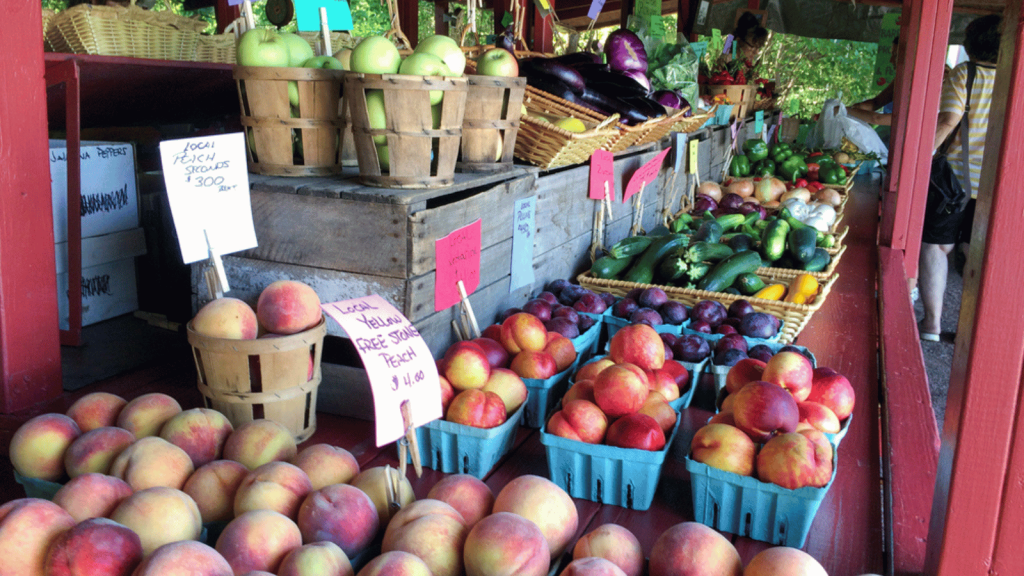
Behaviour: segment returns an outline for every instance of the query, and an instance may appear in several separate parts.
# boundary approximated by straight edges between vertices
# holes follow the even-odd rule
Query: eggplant
[[[539,75],[533,75],[531,76],[526,76],[527,84],[537,89],[566,100],[577,96],[570,86],[555,77]]]
[[[660,104],[681,110],[688,106],[678,92],[671,90],[658,90],[651,95],[652,98]]]
[[[565,84],[577,94],[581,94],[585,87],[585,81],[582,75],[577,71],[564,64],[558,62],[551,58],[532,58],[520,62],[520,75],[528,78],[535,77],[546,77],[558,79]]]
[[[625,76],[630,77],[645,88],[647,92],[645,95],[649,95],[652,89],[651,84],[645,73],[637,70],[632,70],[628,71],[622,72]]]
[[[496,38],[495,43],[496,47],[505,49],[511,53],[515,54],[515,37],[512,28],[507,28],[503,33]]]
[[[581,51],[553,57],[552,59],[558,62],[574,68],[578,65],[583,64],[603,64],[603,59],[600,55],[589,52]]]
[[[607,56],[608,62],[614,69],[623,71],[628,70],[638,70],[642,72],[646,72],[648,64],[646,51],[642,41],[636,34],[626,29],[620,29],[612,32],[605,41],[604,51]]]
[[[625,95],[646,96],[650,91],[634,79],[619,72],[612,71],[605,72],[596,70],[586,72],[586,85],[597,88],[600,87],[601,91],[617,95]]]
[[[581,73],[585,79],[589,79],[590,75],[596,73],[610,73],[611,69],[609,65],[604,63],[580,63],[571,65],[570,66]]]
[[[608,110],[606,114],[619,113],[624,122],[631,124],[640,123],[648,119],[640,111],[620,99],[603,92],[587,87],[580,96],[582,100],[596,107]]]
[[[646,97],[628,96],[621,99],[640,110],[647,118],[655,118],[665,116],[665,110],[663,106],[657,102],[651,99]]]

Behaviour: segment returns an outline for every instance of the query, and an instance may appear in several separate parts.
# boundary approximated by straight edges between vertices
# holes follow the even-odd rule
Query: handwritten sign
[[[701,42],[694,42],[690,43],[690,47],[694,52],[698,61],[702,60],[707,51],[708,44],[705,40]]]
[[[674,132],[672,135],[672,146],[674,165],[674,171],[679,172],[684,165],[684,161],[687,155],[687,151],[686,144],[688,137],[686,133],[678,132]]]
[[[587,16],[592,20],[597,20],[605,4],[605,0],[592,0]]]
[[[616,188],[614,181],[614,166],[613,162],[614,158],[612,153],[604,150],[596,150],[591,157],[590,162],[589,199],[603,200],[605,194],[606,184],[610,194],[610,200],[614,201]]]
[[[82,141],[79,152],[80,166],[80,197],[81,237],[86,238],[139,227],[138,193],[136,183],[135,153],[132,144],[127,143]],[[68,152],[65,140],[50,140],[49,155],[54,241],[58,243],[67,242],[67,197]]]
[[[196,262],[209,257],[209,245],[213,246],[216,254],[226,254],[258,246],[252,218],[247,165],[245,155],[245,140],[242,132],[205,137],[163,141],[159,145],[165,184],[184,263]]]
[[[730,129],[732,140],[732,147],[734,151],[738,152],[739,147],[738,144],[738,140],[737,135],[738,137],[739,123],[734,123],[730,125]]]
[[[467,294],[471,294],[479,286],[481,239],[481,220],[478,219],[472,223],[451,233],[435,241],[436,265],[435,288],[435,311],[445,310],[461,300],[457,282],[462,279]]]
[[[734,38],[732,34],[728,34],[725,38],[723,48],[723,54],[730,54],[734,52],[732,52],[733,46],[733,40]]]
[[[513,221],[513,237],[511,266],[510,293],[523,286],[532,284],[535,279],[533,267],[533,263],[535,232],[535,216],[537,196],[516,200]]]
[[[324,312],[342,327],[354,345],[366,369],[374,400],[377,447],[401,438],[405,432],[400,407],[403,401],[409,401],[412,425],[418,427],[442,416],[440,389],[436,365],[428,347],[415,327],[396,309],[379,295],[364,297],[321,305]]]
[[[691,140],[689,143],[689,157],[688,172],[691,174],[698,174],[699,149],[699,140]]]
[[[764,129],[764,113],[761,109],[755,112],[754,117],[754,132],[757,137],[762,137]]]
[[[326,8],[328,26],[329,30],[353,30],[353,24],[349,6],[347,0],[294,0],[298,31],[320,31],[320,7]]]
[[[716,112],[712,124],[715,125],[728,125],[731,120],[731,116],[733,105],[727,104],[721,104],[716,108]]]
[[[653,182],[657,177],[664,159],[670,150],[665,149],[660,152],[651,160],[646,163],[634,172],[627,185],[624,195],[623,202],[639,192],[642,187]]]

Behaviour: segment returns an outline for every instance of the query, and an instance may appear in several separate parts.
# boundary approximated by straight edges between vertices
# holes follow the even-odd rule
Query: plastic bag
[[[811,128],[806,140],[806,145],[811,148],[840,148],[844,136],[858,147],[859,152],[877,154],[882,164],[886,164],[888,152],[887,146],[874,129],[867,123],[847,115],[846,108],[839,99],[831,99],[826,101],[817,123]]]
[[[631,24],[638,24],[636,32],[643,42],[648,58],[647,76],[651,82],[653,90],[676,90],[695,110],[701,106],[698,99],[699,93],[697,80],[699,61],[696,52],[691,48],[684,35],[678,34],[674,43],[661,36],[651,35],[647,23],[637,23],[631,18]]]

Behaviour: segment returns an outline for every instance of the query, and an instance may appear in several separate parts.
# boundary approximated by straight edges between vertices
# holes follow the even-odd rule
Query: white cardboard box
[[[97,236],[139,227],[139,212],[135,165],[134,146],[130,143],[83,141],[80,148],[81,168],[81,225],[83,238]],[[67,159],[66,140],[49,140],[49,152],[55,243],[67,242]]]
[[[137,310],[138,304],[134,258],[146,253],[145,236],[142,227],[84,239],[82,240],[82,325],[85,326]],[[67,242],[55,244],[60,329],[69,329],[69,312],[67,260]]]

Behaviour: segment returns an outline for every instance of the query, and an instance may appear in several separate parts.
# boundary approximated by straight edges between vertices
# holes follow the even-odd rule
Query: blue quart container
[[[584,313],[579,313],[595,320],[595,324],[577,337],[572,339],[572,341],[577,352],[584,360],[589,359],[597,350],[598,344],[603,326],[603,315]]]
[[[731,366],[718,366],[713,363],[713,353],[712,358],[708,360],[707,369],[714,377],[715,389],[716,395],[726,386],[726,378]],[[767,345],[775,354],[786,345],[776,342],[770,342],[759,339],[753,339],[744,337],[748,344],[748,348],[758,344],[762,344]],[[817,362],[815,356],[805,347],[794,345],[790,345],[800,350],[810,361],[813,367],[817,367]]]
[[[837,451],[833,448],[833,474],[827,485],[821,488],[807,487],[791,490],[747,476],[743,476],[714,468],[686,457],[685,464],[690,474],[693,505],[695,520],[717,530],[777,545],[802,548],[818,508],[835,479],[837,470]]]
[[[501,457],[509,451],[515,438],[517,428],[525,409],[525,403],[517,411],[508,417],[505,423],[494,428],[485,429],[439,420],[435,420],[415,429],[423,465],[442,472],[452,474],[469,474],[481,479],[491,470]]]
[[[837,448],[841,441],[846,435],[852,419],[852,414],[841,422],[841,427],[839,432],[834,434],[828,433],[823,433]]]
[[[524,423],[527,427],[540,428],[545,422],[553,407],[557,404],[568,388],[570,375],[574,375],[579,365],[582,356],[578,353],[575,361],[565,370],[547,379],[538,379],[522,378],[528,390],[527,400],[524,404]]]
[[[54,496],[59,489],[63,487],[62,483],[39,479],[26,477],[22,475],[15,470],[14,473],[15,481],[19,484],[23,486],[27,497],[43,499],[52,501]]]
[[[607,326],[608,336],[609,340],[622,328],[632,323],[628,319],[620,318],[609,314],[604,318],[604,322]],[[659,333],[669,333],[677,335],[682,334],[684,329],[682,325],[675,325],[666,323],[657,326],[653,326],[654,330]]]
[[[568,439],[546,433],[545,429],[541,428],[540,441],[545,447],[550,479],[566,491],[570,496],[637,510],[646,510],[651,506],[665,459],[679,429],[680,415],[662,451],[655,452],[604,445],[596,445]]]

